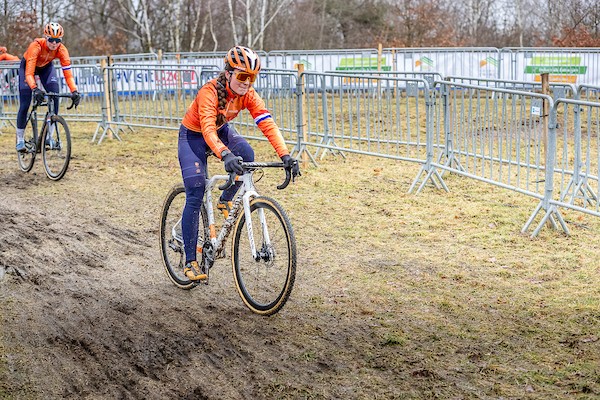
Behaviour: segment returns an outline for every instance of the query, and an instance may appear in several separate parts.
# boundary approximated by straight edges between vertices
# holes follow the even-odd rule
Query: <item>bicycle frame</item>
[[[246,217],[249,237],[253,256],[255,259],[257,254],[252,233],[252,225],[250,215],[250,199],[259,195],[252,180],[253,176],[253,171],[236,178],[236,182],[241,180],[242,184],[236,195],[233,202],[233,206],[228,217],[221,228],[218,235],[216,235],[214,210],[212,200],[212,193],[218,181],[225,181],[229,179],[229,175],[216,175],[207,180],[205,195],[203,202],[206,209],[211,243],[218,258],[223,257],[225,244],[230,233],[238,217],[241,208],[243,208]],[[264,229],[266,230],[266,226],[264,216],[260,219]]]
[[[250,205],[252,199],[259,196],[254,184],[253,176],[256,169],[266,167],[282,167],[281,163],[254,163],[242,163],[249,168],[243,175],[215,175],[206,180],[205,191],[203,201],[203,205],[206,211],[208,231],[209,247],[206,242],[197,244],[197,252],[201,253],[203,258],[209,262],[210,268],[216,259],[225,257],[224,248],[228,238],[238,219],[240,211],[244,210],[248,235],[251,248],[252,256],[255,260],[259,258],[254,239]],[[215,225],[215,216],[212,197],[213,192],[219,181],[228,181],[223,185],[217,187],[221,191],[235,182],[241,181],[242,183],[233,200],[233,206],[228,217],[223,224],[217,236]],[[265,243],[270,246],[270,239],[265,217],[262,209],[259,209],[259,218]],[[183,243],[183,239],[177,230],[181,224],[181,219],[172,228],[172,237]],[[280,185],[276,187],[283,190],[289,183],[291,178],[290,171],[286,169],[286,180]]]
[[[53,100],[54,97],[66,97],[71,98],[71,96],[69,95],[53,93],[45,93],[49,97],[44,102],[34,103],[27,119],[27,124],[32,123],[33,127],[34,142],[36,146],[35,152],[39,153],[41,149],[43,134],[47,126],[51,126],[51,121],[53,116],[57,115],[55,108],[55,104]],[[38,125],[37,108],[41,106],[47,106],[47,108],[41,129],[38,129]]]

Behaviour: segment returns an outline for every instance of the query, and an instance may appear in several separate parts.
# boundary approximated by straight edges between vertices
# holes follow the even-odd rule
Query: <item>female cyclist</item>
[[[62,43],[64,31],[60,24],[52,22],[45,25],[43,38],[37,38],[30,44],[21,61],[19,71],[19,85],[20,107],[17,115],[16,150],[22,152],[26,150],[24,142],[24,135],[27,119],[27,112],[33,96],[36,101],[43,101],[45,93],[36,85],[35,74],[39,77],[43,86],[47,91],[57,93],[59,89],[58,77],[55,71],[52,61],[58,57],[60,61],[66,82],[72,94],[73,103],[76,107],[79,103],[80,98],[71,69],[70,59],[68,50]],[[59,99],[55,98],[55,111],[58,112]]]
[[[298,163],[290,155],[281,133],[262,99],[252,86],[258,75],[261,65],[258,55],[251,49],[241,46],[235,46],[227,52],[224,69],[217,78],[211,80],[201,87],[195,99],[186,112],[179,131],[178,148],[178,155],[186,193],[186,201],[182,216],[182,230],[186,260],[184,272],[190,280],[199,280],[206,276],[201,270],[196,259],[196,249],[198,237],[199,215],[205,189],[207,158],[207,151],[210,150],[221,159],[227,172],[243,173],[239,160],[249,162],[254,161],[254,152],[249,144],[228,122],[236,117],[241,110],[245,109],[249,111],[258,127],[268,139],[285,166],[291,170],[293,178],[300,175]],[[231,206],[231,201],[239,187],[238,183],[222,193],[217,206],[226,216]]]

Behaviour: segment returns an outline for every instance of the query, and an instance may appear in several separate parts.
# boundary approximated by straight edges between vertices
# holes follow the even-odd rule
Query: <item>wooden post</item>
[[[378,46],[378,51],[377,66],[377,70],[380,71],[381,71],[382,67],[382,43],[379,43]]]
[[[104,103],[104,107],[106,111],[106,122],[107,126],[103,128],[108,131],[108,137],[113,140],[112,128],[111,130],[110,124],[112,121],[111,94],[110,87],[109,74],[107,66],[107,62],[105,59],[101,59],[101,66],[103,77]],[[109,61],[110,63],[110,56]]]
[[[301,87],[302,115],[302,137],[303,143],[298,150],[302,153],[301,158],[302,168],[308,168],[308,155],[304,147],[308,140],[306,128],[307,128],[307,122],[305,102],[306,101],[305,90],[305,82],[303,73],[305,68],[303,63],[296,64],[298,72],[298,78],[300,81]]]
[[[550,105],[547,102],[545,98],[542,102],[542,138],[543,142],[544,158],[547,153],[548,129],[548,121]],[[549,78],[549,73],[541,73],[542,90],[542,94],[546,95],[550,95]],[[547,168],[551,168],[551,166],[546,166]]]
[[[177,87],[177,91],[180,95],[179,98],[182,99],[184,98],[183,83],[183,73],[180,67],[176,73],[177,77],[177,84],[176,82]],[[180,53],[176,53],[176,61],[179,66],[181,63],[181,57]]]

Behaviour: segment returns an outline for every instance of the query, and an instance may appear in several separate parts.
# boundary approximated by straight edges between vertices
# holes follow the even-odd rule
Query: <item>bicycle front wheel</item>
[[[273,199],[266,197],[257,197],[250,201],[250,209],[251,221],[247,221],[245,214],[241,213],[234,229],[234,236],[232,242],[232,263],[234,279],[239,293],[243,301],[253,312],[263,315],[271,315],[277,312],[284,306],[290,295],[295,281],[296,265],[296,243],[292,227],[288,217],[282,207]],[[251,240],[256,248],[256,255],[252,254]]]
[[[180,184],[173,187],[166,197],[162,207],[160,223],[160,242],[163,265],[167,274],[173,283],[180,288],[185,289],[191,289],[198,285],[198,281],[191,281],[183,272],[185,261],[185,256],[181,224],[182,214],[186,198],[184,186]],[[199,223],[198,243],[204,243],[208,228],[207,215],[204,205],[202,205]]]
[[[67,123],[61,116],[53,116],[50,126],[46,125],[45,130],[42,134],[43,138],[42,145],[42,153],[45,170],[48,178],[55,181],[60,180],[65,174],[69,165],[71,153],[71,138],[69,129]]]
[[[25,133],[24,140],[25,140],[26,152],[19,152],[17,153],[19,168],[24,172],[29,172],[33,167],[37,151],[36,141],[34,135],[35,125],[34,127],[35,122],[31,119],[27,125],[25,129]]]

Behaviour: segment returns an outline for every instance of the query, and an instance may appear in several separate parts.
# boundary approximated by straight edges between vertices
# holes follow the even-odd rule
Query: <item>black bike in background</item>
[[[33,167],[37,153],[41,153],[46,174],[52,180],[56,181],[61,179],[65,175],[70,161],[71,153],[71,138],[69,129],[65,120],[56,111],[54,105],[54,98],[69,98],[72,100],[70,105],[67,109],[73,108],[74,104],[71,94],[50,93],[45,93],[45,99],[41,102],[34,101],[28,117],[25,135],[25,143],[26,151],[18,153],[18,161],[20,169],[25,172],[29,172]],[[38,124],[37,107],[46,105],[47,109],[43,123],[40,131]]]

